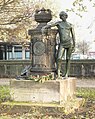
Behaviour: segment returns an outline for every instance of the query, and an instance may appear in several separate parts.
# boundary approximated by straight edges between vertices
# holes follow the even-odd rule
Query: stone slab
[[[22,101],[25,102],[29,102],[46,103],[58,103],[60,104],[65,102],[66,101],[73,99],[75,96],[76,82],[75,78],[67,78],[69,79],[61,80],[54,80],[46,81],[43,83],[35,82],[31,80],[11,80],[10,83],[10,92],[12,100],[22,102]]]
[[[84,105],[85,101],[84,99],[80,98],[75,98],[74,100],[66,102],[63,104],[62,105],[58,104],[48,104],[38,103],[18,102],[5,102],[1,103],[0,108],[0,114],[17,114],[15,113],[23,115],[25,113],[32,113],[32,115],[34,111],[34,115],[35,114],[37,110],[37,115],[38,113],[43,115],[44,114],[50,114],[48,115],[52,114],[54,115],[58,114],[62,115],[64,113],[66,114],[73,113],[82,106]]]

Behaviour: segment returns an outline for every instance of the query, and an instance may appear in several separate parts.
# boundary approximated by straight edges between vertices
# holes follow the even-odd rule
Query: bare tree
[[[89,11],[88,10],[88,8],[84,1],[86,0],[74,0],[72,4],[72,8],[71,9],[67,9],[67,12],[73,12],[77,15],[81,17],[82,17],[82,13],[85,12]],[[95,1],[93,0],[87,0],[88,4],[91,5],[88,3],[93,3],[91,4],[93,8],[94,6],[95,8]]]
[[[83,40],[83,41],[78,42],[76,45],[76,47],[78,51],[76,51],[82,54],[85,55],[89,52],[90,46],[90,44],[86,41]]]
[[[0,40],[5,41],[9,41],[13,40],[12,41],[16,40],[16,42],[18,41],[22,41],[22,40],[26,41],[28,39],[27,30],[33,27],[33,29],[35,24],[36,26],[36,22],[34,20],[34,13],[36,9],[42,9],[40,8],[45,7],[46,9],[50,8],[52,10],[56,12],[57,10],[57,9],[54,3],[54,0],[50,1],[52,0],[0,0]]]

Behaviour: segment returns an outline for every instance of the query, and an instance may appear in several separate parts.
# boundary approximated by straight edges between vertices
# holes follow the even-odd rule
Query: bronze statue
[[[75,35],[73,25],[67,22],[66,20],[68,16],[67,13],[66,13],[63,11],[59,14],[61,21],[56,22],[56,23],[49,24],[43,27],[42,29],[42,33],[46,33],[48,28],[50,28],[56,26],[57,26],[59,34],[60,41],[58,50],[57,59],[57,70],[58,78],[60,78],[60,74],[62,59],[63,56],[66,49],[66,65],[65,70],[66,68],[65,76],[63,77],[67,78],[68,76],[69,71],[70,67],[70,60],[71,54],[74,50],[75,46]]]

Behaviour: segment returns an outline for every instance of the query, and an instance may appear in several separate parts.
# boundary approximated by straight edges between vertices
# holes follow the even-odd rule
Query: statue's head
[[[62,11],[61,11],[59,15],[60,17],[60,19],[65,20],[66,20],[68,16],[66,12]]]

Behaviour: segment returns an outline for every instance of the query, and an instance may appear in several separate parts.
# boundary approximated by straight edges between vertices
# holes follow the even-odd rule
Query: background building
[[[10,60],[14,59],[18,60],[21,59],[25,60],[26,59],[30,59],[30,48],[28,47],[30,47],[29,43],[27,43],[23,45],[21,44],[23,43],[18,43],[20,44],[16,43],[2,42],[0,42],[0,60]]]

